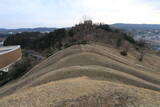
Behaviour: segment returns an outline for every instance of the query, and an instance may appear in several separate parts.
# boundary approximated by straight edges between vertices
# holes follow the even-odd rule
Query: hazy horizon
[[[95,23],[100,22],[102,22],[106,24],[123,23],[140,24],[160,24],[160,1],[158,0],[122,0],[89,0],[1,0],[0,5],[1,9],[0,10],[0,28],[14,29],[21,28],[25,28],[46,27],[69,27],[74,25],[78,23],[83,19],[82,17],[86,15],[90,17]]]
[[[58,28],[56,29],[63,28],[67,28],[75,26],[73,25],[71,26],[65,26],[57,27],[55,26],[51,27],[53,26],[46,27],[48,26],[43,26],[29,27],[25,27],[17,28],[19,27],[15,28],[6,28],[0,27],[0,29],[28,29],[41,28]],[[148,25],[160,25],[160,24],[152,24],[138,23],[112,23],[114,24],[110,24],[108,25],[119,24],[134,24],[132,25],[136,24],[136,25],[140,24],[141,26],[141,24]],[[106,24],[108,23],[103,23]],[[77,22],[76,24],[78,24]]]

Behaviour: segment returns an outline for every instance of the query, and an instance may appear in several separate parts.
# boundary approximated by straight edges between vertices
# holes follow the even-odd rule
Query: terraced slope
[[[41,63],[33,68],[33,69],[21,78],[4,86],[0,88],[0,98],[1,96],[0,105],[6,107],[11,106],[16,107],[23,104],[28,107],[35,106],[56,106],[60,106],[64,107],[65,105],[70,106],[76,106],[85,107],[84,104],[91,107],[106,106],[104,107],[117,106],[113,104],[119,103],[117,104],[128,107],[132,105],[136,107],[140,104],[146,107],[158,107],[160,104],[160,70],[160,57],[152,54],[146,54],[143,62],[138,62],[137,57],[138,53],[130,51],[129,55],[126,57],[124,57],[119,54],[119,50],[99,45],[92,44],[90,45],[84,45],[74,46],[63,50],[58,52]],[[91,98],[94,96],[96,98]]]
[[[160,93],[159,93],[155,91],[146,90],[148,89],[137,88],[130,86],[104,81],[92,80],[86,77],[79,77],[81,78],[76,78],[52,82],[39,86],[33,88],[29,88],[29,89],[19,93],[11,95],[11,96],[1,99],[0,103],[1,107],[142,107],[159,107],[160,103],[159,98],[160,100]]]

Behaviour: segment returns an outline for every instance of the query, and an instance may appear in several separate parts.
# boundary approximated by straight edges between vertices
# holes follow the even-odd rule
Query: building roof
[[[19,59],[21,58],[22,54],[20,46],[6,46],[4,47],[0,47],[0,70],[14,63]]]

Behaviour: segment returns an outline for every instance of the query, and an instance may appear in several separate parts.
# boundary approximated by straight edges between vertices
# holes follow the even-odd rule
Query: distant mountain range
[[[130,30],[156,30],[154,29],[159,30],[160,30],[160,24],[130,24],[116,23],[118,24],[114,24],[110,26],[121,29]]]
[[[50,28],[44,27],[40,27],[38,28],[26,28],[12,29],[8,29],[0,28],[0,35],[11,34],[19,33],[20,32],[50,32],[55,30],[56,29],[58,28]]]
[[[110,25],[113,26],[111,27],[127,30],[153,30],[155,29],[160,30],[160,24],[127,24],[121,23],[117,23],[115,24]],[[51,32],[55,30],[56,29],[58,28],[51,28],[43,27],[39,27],[37,28],[24,28],[14,29],[10,29],[0,28],[0,37],[10,34],[13,34],[21,32]],[[67,27],[66,29],[68,29]]]

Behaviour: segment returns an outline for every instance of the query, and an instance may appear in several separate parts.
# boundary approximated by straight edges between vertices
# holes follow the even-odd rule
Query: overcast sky
[[[15,28],[36,27],[64,27],[71,26],[81,21],[83,16],[88,16],[95,22],[101,22],[109,24],[116,23],[137,23],[156,24],[160,24],[160,0],[0,0],[0,28]]]

